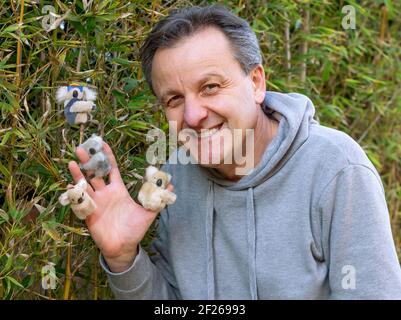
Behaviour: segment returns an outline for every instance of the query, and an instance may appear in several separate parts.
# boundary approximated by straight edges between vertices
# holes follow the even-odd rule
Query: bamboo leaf
[[[22,284],[21,284],[14,278],[10,276],[6,276],[7,281],[8,280],[13,284],[18,287],[23,288],[24,288]]]

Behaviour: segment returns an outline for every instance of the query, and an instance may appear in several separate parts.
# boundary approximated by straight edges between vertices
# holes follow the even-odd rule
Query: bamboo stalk
[[[381,8],[381,19],[379,35],[379,48],[382,48],[385,42],[386,35],[387,31],[388,21],[388,10],[386,5],[382,3]],[[377,53],[373,60],[373,64],[375,65],[379,63],[380,59],[380,55],[381,54]]]
[[[82,48],[80,48],[78,56],[76,71],[79,72],[81,67],[82,59]]]
[[[386,5],[384,4],[382,4],[381,9],[382,16],[380,30],[380,46],[382,46],[385,41],[387,31],[388,21],[388,10]]]
[[[69,243],[67,248],[67,252],[66,273],[65,275],[66,277],[64,289],[64,300],[69,300],[70,298],[70,291],[72,279],[73,276],[71,272],[72,247],[74,239],[73,234],[71,231]],[[79,72],[81,67],[82,59],[82,54],[83,52],[81,47],[80,49],[77,62],[77,64],[76,71]],[[84,131],[85,127],[84,124],[80,124],[80,133],[79,144],[82,144],[84,135]],[[74,216],[72,212],[70,212],[70,216],[69,225],[74,228]]]
[[[64,288],[64,292],[63,297],[64,300],[69,300],[70,296],[70,290],[72,278],[71,269],[72,246],[73,240],[73,234],[71,231],[69,243],[67,249],[67,256],[66,269],[65,273],[66,277]],[[69,225],[73,227],[74,220],[74,216],[72,212],[70,210],[70,214]]]
[[[46,98],[45,91],[42,91],[40,99],[40,104],[42,108],[42,114],[46,114],[47,109],[46,106]],[[44,52],[43,50],[40,54],[40,60],[43,65],[45,64],[46,57]]]
[[[21,70],[22,50],[22,42],[20,38],[21,32],[21,27],[23,22],[24,10],[24,0],[21,0],[20,5],[19,24],[19,38],[17,42],[17,49],[16,68],[16,85],[19,90],[21,78]]]
[[[16,73],[15,84],[17,88],[16,99],[19,103],[21,95],[21,86],[20,88],[21,80],[21,73],[22,51],[22,46],[21,35],[22,31],[20,29],[22,25],[23,21],[24,13],[24,0],[21,0],[20,4],[19,23],[19,37],[17,41],[17,46],[16,69]],[[12,154],[11,152],[9,156],[8,167],[11,177],[13,170],[13,165],[14,163]],[[12,122],[12,130],[14,131],[17,124],[17,116],[15,113]],[[16,137],[14,133],[11,138],[11,146],[15,146]]]
[[[301,72],[300,79],[302,83],[305,83],[307,74],[307,70],[306,57],[305,57],[308,51],[308,42],[305,38],[301,46],[301,54],[303,57],[303,61],[301,67]],[[310,16],[309,5],[303,10],[302,29],[304,35],[305,35],[309,33],[309,22]]]
[[[286,61],[287,76],[287,80],[290,81],[291,79],[291,71],[290,73],[291,67],[291,59],[290,40],[290,23],[289,21],[287,12],[284,12],[285,20],[284,26],[285,40]]]

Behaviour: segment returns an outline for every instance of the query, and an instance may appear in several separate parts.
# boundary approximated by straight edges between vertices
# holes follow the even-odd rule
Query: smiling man
[[[260,63],[261,57],[257,45],[256,37],[249,31],[249,36],[254,36],[254,46],[242,49],[244,55],[248,54],[252,60],[243,62],[247,64],[245,73],[240,63],[235,57],[230,42],[222,31],[212,26],[205,26],[190,36],[181,39],[179,45],[164,47],[157,42],[148,42],[149,47],[144,46],[143,51],[144,70],[148,73],[151,85],[154,92],[164,106],[168,120],[176,122],[178,133],[185,129],[191,129],[200,139],[190,139],[187,146],[197,163],[208,167],[212,166],[229,179],[238,179],[236,172],[238,165],[232,161],[231,165],[228,164],[230,155],[234,155],[234,150],[242,151],[246,144],[246,129],[252,129],[254,137],[252,158],[255,162],[259,162],[267,146],[277,132],[278,124],[277,120],[266,117],[260,106],[264,100],[266,89],[264,71]],[[234,139],[233,135],[234,129],[242,133],[242,139]],[[244,35],[242,46],[246,46],[249,41]],[[144,64],[153,58],[146,55],[155,54],[150,65]],[[156,45],[160,47],[155,52],[151,45]],[[189,24],[181,27],[190,28]]]
[[[89,193],[97,204],[97,209],[86,221],[92,236],[101,251],[100,263],[109,276],[109,283],[117,298],[124,299],[401,299],[401,273],[392,237],[383,187],[378,173],[359,145],[346,134],[320,125],[314,118],[315,109],[309,97],[294,93],[287,94],[267,91],[258,42],[248,23],[221,7],[189,8],[174,12],[156,25],[144,43],[141,52],[144,73],[151,89],[164,106],[168,120],[175,122],[180,133],[187,131],[194,137],[175,154],[189,150],[196,163],[184,164],[167,163],[163,168],[171,174],[178,200],[162,212],[159,220],[157,236],[152,244],[150,256],[141,248],[140,242],[158,213],[147,211],[133,201],[122,182],[115,159],[108,145],[104,147],[111,161],[110,184],[98,178],[91,179]],[[250,153],[254,165],[239,174],[238,170],[247,164],[231,161],[237,149]],[[75,181],[83,177],[76,162],[71,162],[69,166]],[[76,153],[83,163],[89,158],[79,147]],[[242,132],[241,139],[233,139],[236,130]],[[250,136],[253,147],[245,148]]]

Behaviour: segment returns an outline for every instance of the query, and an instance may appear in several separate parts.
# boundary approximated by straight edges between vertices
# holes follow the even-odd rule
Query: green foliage
[[[86,82],[98,88],[97,110],[95,116],[101,125],[86,128],[86,137],[95,132],[101,132],[116,154],[123,177],[131,194],[135,197],[139,184],[138,175],[143,173],[146,145],[145,134],[150,127],[167,128],[163,112],[145,84],[138,59],[139,46],[156,21],[174,8],[197,4],[214,3],[210,1],[168,1],[166,5],[159,1],[95,1],[86,9],[81,1],[25,1],[24,12],[20,18],[22,1],[0,1],[0,286],[0,299],[111,299],[112,295],[98,264],[98,252],[83,223],[71,218],[70,209],[59,206],[57,198],[71,179],[67,167],[68,161],[75,158],[73,150],[79,142],[79,129],[65,125],[62,107],[56,105],[54,98],[57,87],[72,81]],[[358,141],[381,173],[385,187],[396,244],[400,249],[401,179],[400,165],[401,153],[401,74],[399,32],[401,26],[400,1],[347,1],[234,0],[219,1],[250,22],[260,41],[269,90],[305,93],[316,104],[318,120],[323,124],[345,131]],[[41,12],[44,5],[53,5],[60,18],[70,9],[61,26],[47,33],[41,25],[47,14]],[[42,267],[50,263],[55,267],[57,279],[56,290],[44,290],[41,285]],[[341,23],[344,15],[340,9],[348,3],[356,8],[356,29],[343,30]],[[67,261],[67,252],[71,244],[72,248],[71,268],[72,278],[69,294],[65,296]],[[143,241],[146,248],[154,234],[153,228]]]

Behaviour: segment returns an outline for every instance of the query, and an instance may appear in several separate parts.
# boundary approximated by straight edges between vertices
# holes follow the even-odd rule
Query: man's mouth
[[[199,138],[208,138],[212,136],[218,132],[219,132],[222,127],[224,123],[222,123],[214,127],[206,129],[201,129],[201,133],[197,132]]]

